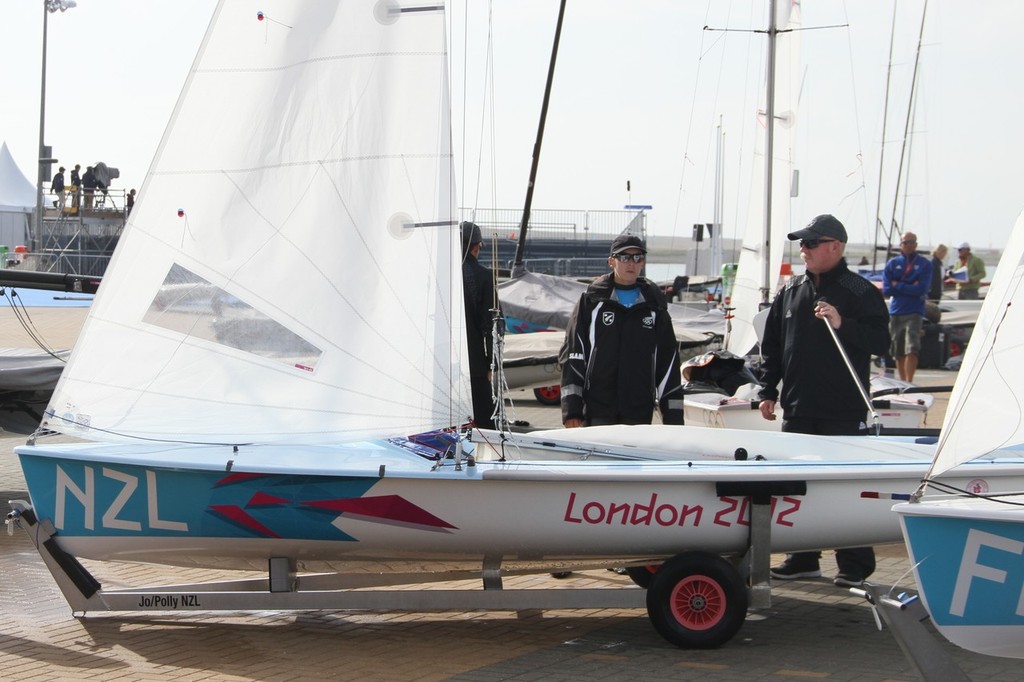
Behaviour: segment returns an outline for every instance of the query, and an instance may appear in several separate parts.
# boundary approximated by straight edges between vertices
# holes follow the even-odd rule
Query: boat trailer
[[[614,588],[503,589],[502,576],[537,574],[537,570],[502,570],[501,559],[483,561],[482,569],[431,573],[377,573],[373,574],[329,573],[299,574],[291,557],[269,557],[266,577],[106,590],[77,558],[60,547],[58,531],[49,519],[38,519],[32,506],[24,500],[12,500],[6,523],[11,534],[16,526],[26,531],[76,617],[92,612],[145,612],[304,610],[431,611],[632,608],[646,608],[656,630],[670,643],[683,648],[714,648],[730,640],[740,629],[748,611],[770,607],[770,505],[772,495],[806,494],[805,482],[789,481],[766,483],[719,483],[719,495],[748,495],[752,498],[748,551],[730,560],[704,551],[684,551],[653,567],[640,562],[615,563],[626,567],[637,586]],[[362,589],[482,578],[482,589]],[[605,568],[606,563],[578,568]]]

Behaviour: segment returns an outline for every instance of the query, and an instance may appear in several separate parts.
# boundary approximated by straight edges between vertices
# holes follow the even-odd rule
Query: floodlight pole
[[[30,239],[32,254],[38,250],[42,232],[43,222],[43,186],[46,180],[44,168],[50,167],[43,162],[46,155],[44,140],[45,116],[46,81],[47,36],[48,15],[50,11],[49,2],[43,0],[43,12],[42,47],[39,138],[37,174],[36,218],[35,229]]]
[[[44,141],[47,58],[47,45],[48,13],[63,12],[78,5],[74,0],[43,0],[43,17],[40,104],[39,145],[38,155],[36,215],[35,234],[31,235],[31,247],[33,254],[38,250],[42,234],[44,202],[43,186],[48,178],[48,171],[52,169],[51,164],[56,160],[49,157]]]

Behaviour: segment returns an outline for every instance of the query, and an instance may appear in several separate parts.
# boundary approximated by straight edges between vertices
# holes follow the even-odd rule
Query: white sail
[[[147,439],[222,443],[261,442],[323,443],[424,431],[462,422],[469,414],[458,234],[454,212],[444,13],[442,4],[365,0],[343,2],[226,0],[219,4],[67,369],[55,392],[43,426],[92,439]]]
[[[775,104],[773,134],[771,233],[766,233],[765,205],[766,156],[768,125],[766,104],[759,110],[748,218],[746,223],[731,301],[735,311],[727,349],[738,355],[747,355],[758,342],[753,321],[763,299],[762,291],[767,288],[768,301],[774,295],[779,279],[786,234],[790,231],[790,199],[793,169],[794,124],[799,93],[799,29],[801,25],[800,3],[796,1],[778,3],[776,22],[779,32],[775,48]]]
[[[958,465],[1005,446],[1024,443],[1024,412],[1021,400],[1021,387],[1024,383],[1024,252],[1024,212],[1018,218],[994,275],[969,343],[947,408],[935,457],[929,477],[938,475]]]

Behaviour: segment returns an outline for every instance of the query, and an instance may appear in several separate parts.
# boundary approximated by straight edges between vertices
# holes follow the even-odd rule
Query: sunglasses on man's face
[[[626,254],[617,254],[612,257],[620,262],[625,263],[631,261],[635,263],[639,263],[645,261],[645,254],[640,253],[634,254]]]
[[[802,248],[812,250],[823,244],[838,241],[833,239],[822,239],[815,238],[811,239],[804,239],[800,240],[799,245]]]

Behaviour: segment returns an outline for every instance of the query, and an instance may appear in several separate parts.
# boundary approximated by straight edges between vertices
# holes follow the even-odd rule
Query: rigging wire
[[[855,159],[856,163],[855,167],[847,176],[859,174],[860,182],[852,191],[840,199],[840,205],[847,199],[862,191],[862,199],[864,203],[864,217],[870,216],[868,199],[866,188],[866,178],[863,160],[863,141],[861,135],[862,127],[860,123],[859,107],[857,106],[858,98],[854,73],[854,59],[853,44],[851,39],[850,24],[848,5],[844,1],[843,8],[846,31],[849,72],[849,86],[852,92],[854,105],[852,109],[857,142]]]
[[[5,297],[12,312],[23,329],[41,351],[66,364],[66,359],[59,354],[42,338],[21,298],[14,288],[0,287],[0,294]]]

